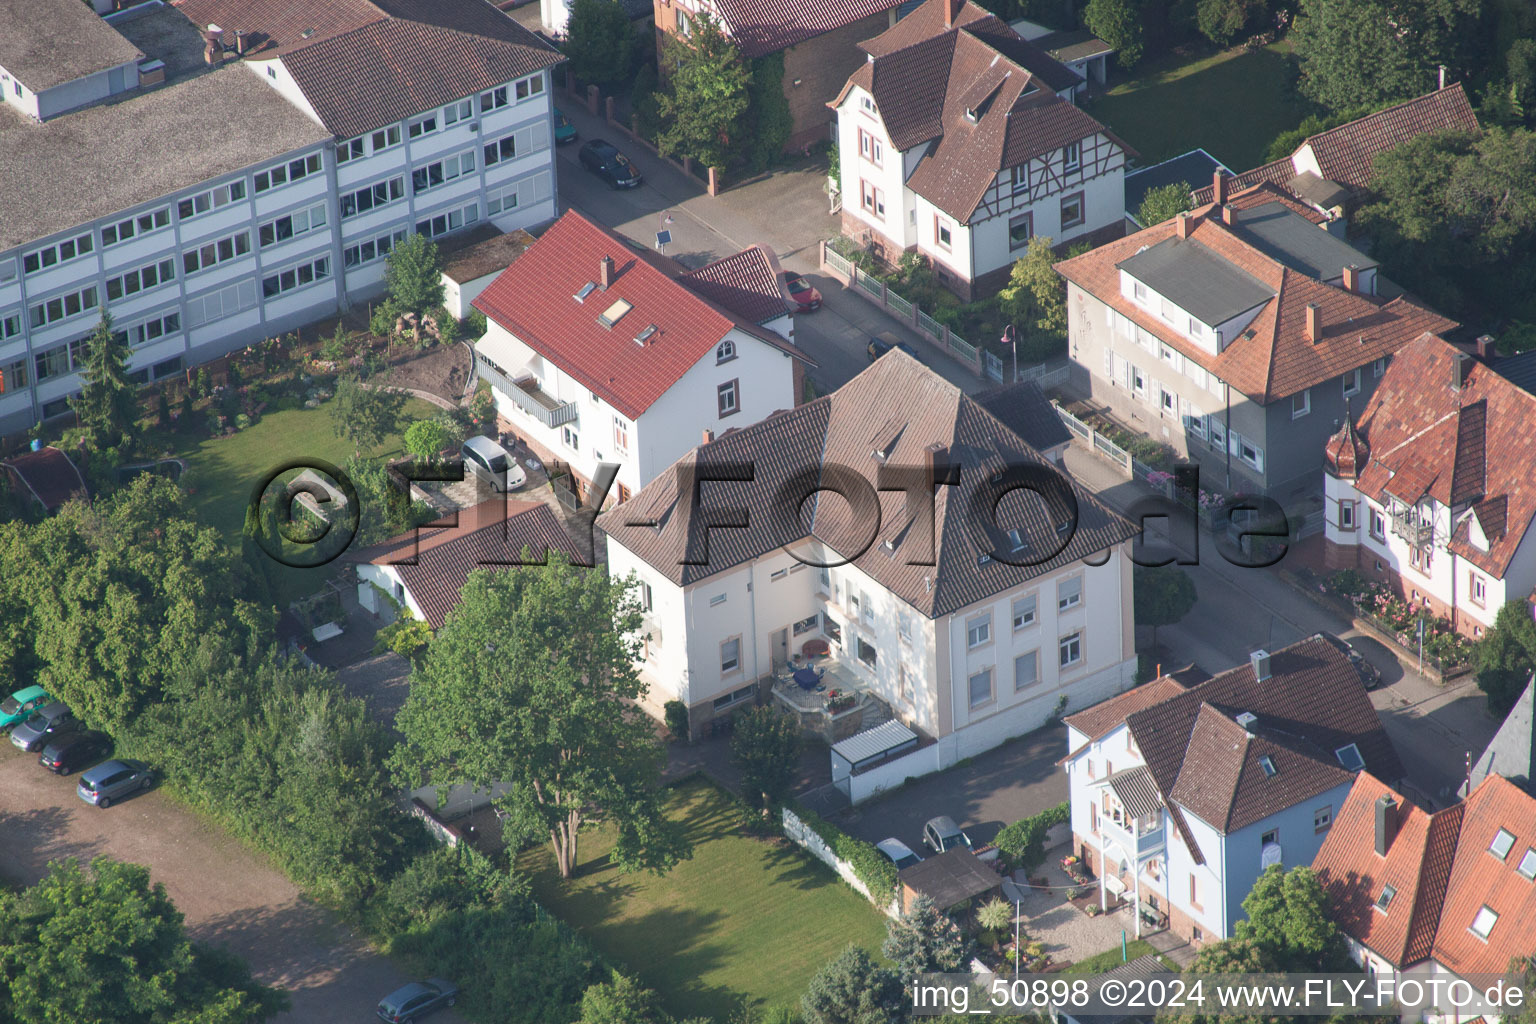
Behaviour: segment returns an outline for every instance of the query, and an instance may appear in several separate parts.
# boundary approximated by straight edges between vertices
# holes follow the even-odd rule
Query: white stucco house
[[[910,250],[925,255],[946,285],[965,297],[997,290],[1034,235],[1047,236],[1057,245],[1119,237],[1124,231],[1124,170],[1131,148],[1071,102],[1084,79],[990,13],[964,0],[928,0],[888,30],[860,44],[870,59],[849,78],[835,101],[844,235],[866,241],[876,256],[892,264]]]
[[[1536,589],[1536,487],[1531,477],[1536,447],[1528,426],[1536,416],[1536,397],[1435,335],[1427,334],[1400,350],[1362,411],[1342,425],[1325,447],[1325,556],[1330,567],[1355,569],[1441,617],[1470,638],[1483,635],[1507,600],[1525,601]]]
[[[553,225],[474,300],[473,306],[487,315],[488,331],[475,345],[477,373],[490,383],[504,429],[520,438],[545,461],[567,464],[583,496],[604,462],[619,464],[614,496],[625,501],[708,435],[755,422],[775,411],[792,408],[801,396],[801,364],[810,361],[790,340],[793,329],[781,278],[768,250],[755,246],[692,273],[668,258],[636,249],[615,234],[571,210]]]
[[[1074,848],[1095,874],[1105,904],[1124,898],[1135,906],[1137,934],[1167,926],[1196,945],[1229,937],[1244,914],[1241,904],[1265,866],[1311,864],[1359,771],[1366,768],[1396,780],[1403,768],[1351,662],[1330,639],[1315,636],[1271,653],[1255,651],[1249,663],[1188,687],[1169,675],[1067,718],[1069,753],[1063,762],[1069,778]]]
[[[879,775],[848,782],[851,797],[941,768],[1044,724],[1065,707],[1084,707],[1128,688],[1135,672],[1131,611],[1130,523],[1082,491],[996,416],[900,350],[888,353],[837,392],[701,445],[625,503],[599,517],[612,573],[636,575],[650,633],[640,674],[651,685],[646,704],[656,714],[669,699],[686,704],[694,729],[761,700],[809,651],[829,650],[827,686],[877,697],[921,744]],[[1016,473],[1048,497],[1010,488]],[[815,480],[852,497],[815,496]],[[1072,523],[1066,492],[1076,497],[1077,521]],[[953,485],[927,486],[935,472]],[[1000,505],[984,502],[1006,490]],[[982,507],[999,509],[993,523]]]

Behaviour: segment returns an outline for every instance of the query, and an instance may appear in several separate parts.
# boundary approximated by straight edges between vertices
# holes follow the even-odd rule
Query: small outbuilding
[[[955,847],[898,872],[898,886],[903,912],[919,896],[928,896],[939,910],[947,912],[966,907],[980,897],[1001,894],[1002,877],[979,859],[968,847]]]
[[[53,512],[71,498],[88,496],[88,489],[81,473],[65,451],[53,446],[48,446],[22,453],[0,462],[1,467],[19,493],[32,497],[48,514]]]
[[[535,237],[522,229],[495,234],[443,256],[442,282],[444,286],[444,305],[456,319],[463,319],[470,310],[472,301],[504,270],[535,242]]]

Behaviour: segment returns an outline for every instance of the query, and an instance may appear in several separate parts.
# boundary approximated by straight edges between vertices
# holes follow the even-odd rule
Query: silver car
[[[56,701],[40,708],[13,729],[10,741],[16,746],[28,752],[37,752],[54,739],[64,734],[78,730],[81,726],[68,707],[61,702]]]
[[[125,759],[113,759],[105,762],[83,773],[78,781],[77,792],[81,799],[100,808],[105,808],[131,794],[149,789],[153,783],[153,774],[148,765],[141,761]]]

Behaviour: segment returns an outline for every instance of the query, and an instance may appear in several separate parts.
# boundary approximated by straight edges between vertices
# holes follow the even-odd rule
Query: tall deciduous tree
[[[1116,61],[1123,68],[1130,68],[1140,61],[1143,50],[1143,24],[1139,5],[1133,0],[1089,0],[1082,12],[1083,23],[1096,36],[1116,49]]]
[[[725,35],[716,21],[707,14],[701,14],[693,21],[691,35],[684,37],[667,36],[664,46],[664,85],[658,97],[662,129],[656,142],[664,155],[688,156],[706,166],[723,167],[734,146],[739,144],[748,107],[751,73],[734,42]]]
[[[764,807],[780,802],[787,796],[798,767],[801,741],[797,724],[792,717],[772,707],[760,707],[738,717],[733,729],[731,744],[731,763],[742,771],[742,790],[750,804]]]
[[[1049,236],[1036,236],[1030,239],[1025,255],[1015,262],[1010,272],[1009,282],[999,293],[1000,310],[1011,320],[1040,331],[1064,334],[1067,327],[1066,284],[1054,268],[1056,258]]]
[[[1299,866],[1288,870],[1273,864],[1262,873],[1242,903],[1247,919],[1237,922],[1236,933],[1239,938],[1251,941],[1271,970],[1294,973],[1353,971],[1343,936],[1331,916],[1327,897],[1316,874],[1309,866]]]
[[[0,895],[0,1019],[28,1024],[257,1024],[287,1007],[286,995],[254,983],[246,966],[231,956],[199,947],[188,939],[182,918],[160,884],[151,885],[147,868],[99,857],[86,870],[74,858],[53,862],[45,879],[18,895]]]
[[[1150,625],[1153,630],[1153,648],[1157,646],[1157,627],[1177,623],[1192,609],[1197,599],[1194,583],[1186,571],[1172,565],[1157,567],[1135,566],[1133,581],[1135,621],[1137,625]]]
[[[392,249],[385,260],[385,280],[390,300],[399,311],[414,313],[419,317],[435,310],[444,304],[444,287],[441,277],[442,268],[437,245],[424,234],[416,233]]]
[[[1489,710],[1500,716],[1506,714],[1522,693],[1536,667],[1536,625],[1524,601],[1510,601],[1500,608],[1493,624],[1476,647],[1478,687],[1485,693]]]
[[[866,951],[851,945],[843,954],[820,970],[812,979],[800,1003],[805,1024],[893,1024],[904,1019],[905,995],[899,979],[895,973],[876,964]]]
[[[81,425],[90,431],[98,448],[118,448],[131,444],[137,435],[136,421],[139,412],[136,386],[129,380],[127,368],[128,348],[126,337],[115,334],[111,315],[103,307],[98,325],[85,343],[85,365],[81,373],[83,386],[81,392],[70,400],[70,405],[79,418]]]
[[[906,908],[900,918],[889,922],[887,937],[882,947],[882,954],[897,966],[902,984],[907,986],[920,974],[933,972],[948,973],[961,971],[969,961],[971,949],[968,939],[951,919],[937,909],[930,897],[921,894]]]
[[[570,7],[567,36],[561,47],[568,59],[571,71],[581,83],[598,85],[605,92],[613,92],[617,86],[628,83],[633,74],[639,39],[623,6],[616,0],[574,0]]]
[[[1181,181],[1151,189],[1145,194],[1137,212],[1137,218],[1144,227],[1162,223],[1174,217],[1179,213],[1190,210],[1192,206],[1191,188],[1188,182]]]
[[[501,782],[510,788],[499,801],[513,835],[549,837],[562,878],[571,876],[579,862],[578,838],[583,825],[596,818],[611,823],[619,834],[611,857],[623,868],[665,870],[688,853],[681,830],[664,816],[656,788],[665,754],[651,723],[631,706],[646,690],[635,669],[639,653],[640,612],[629,582],[571,566],[552,551],[547,565],[472,573],[453,612],[428,649],[423,665],[413,673],[411,693],[396,722],[405,739],[391,759],[401,779],[410,785],[472,783],[484,789]]]
[[[353,443],[358,453],[370,452],[386,438],[398,431],[400,418],[408,397],[405,393],[379,384],[366,384],[355,374],[348,373],[338,378],[332,407],[332,423],[337,435]]]
[[[1267,4],[1262,0],[1199,0],[1196,11],[1196,22],[1200,32],[1218,46],[1226,46],[1267,11]]]
[[[662,1010],[657,994],[629,977],[614,971],[610,981],[588,987],[582,996],[580,1017],[577,1024],[670,1024],[670,1017]]]

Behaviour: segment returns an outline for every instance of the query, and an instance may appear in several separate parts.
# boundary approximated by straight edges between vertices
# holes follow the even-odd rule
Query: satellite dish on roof
[[[1261,851],[1261,871],[1273,865],[1280,865],[1282,861],[1282,847],[1277,843],[1269,843],[1264,845]]]

